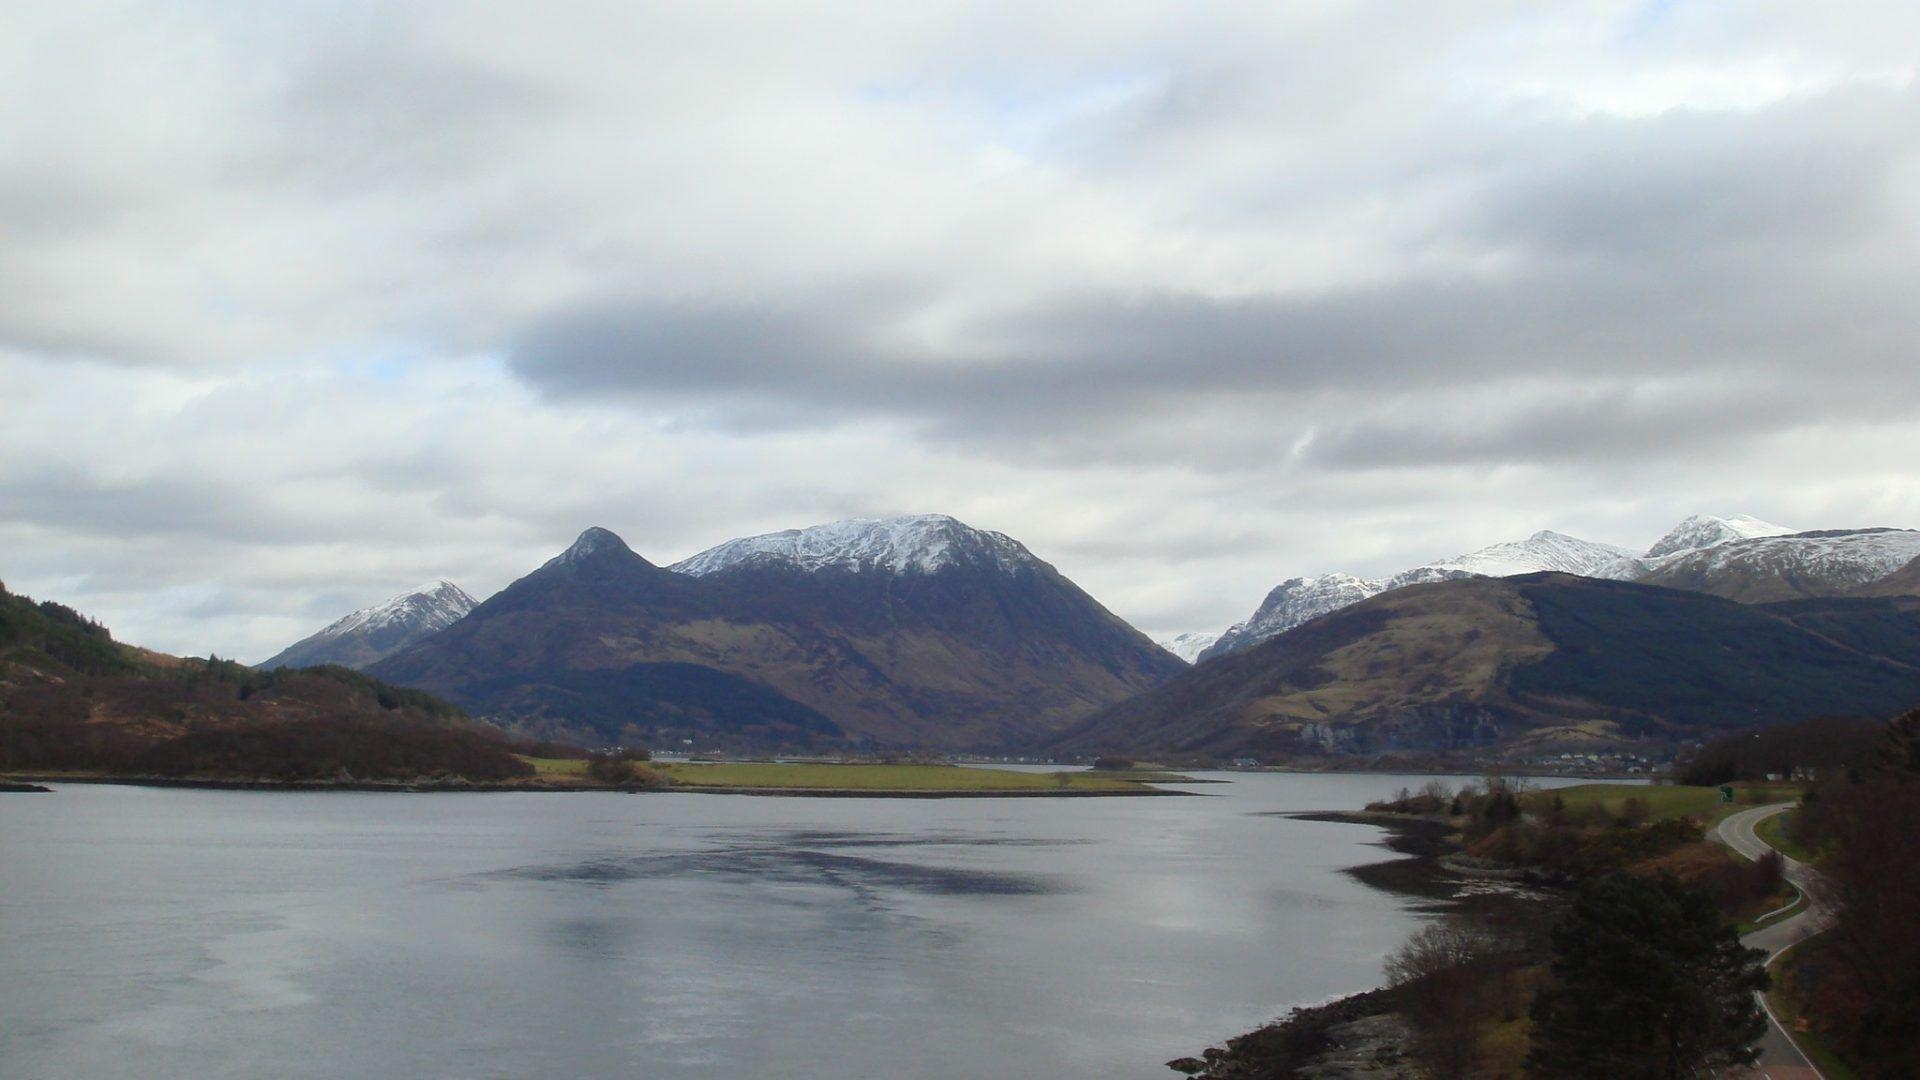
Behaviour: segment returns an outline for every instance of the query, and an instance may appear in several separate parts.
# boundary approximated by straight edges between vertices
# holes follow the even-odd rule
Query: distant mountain
[[[1055,741],[1059,750],[1209,758],[1250,754],[1271,760],[1397,753],[1465,752],[1520,757],[1550,749],[1669,739],[1819,715],[1885,716],[1920,702],[1920,600],[1830,599],[1752,607],[1704,594],[1552,573],[1516,577],[1460,579],[1400,588],[1333,612],[1251,647],[1206,662],[1153,690],[1094,715]]]
[[[1200,654],[1216,642],[1220,635],[1211,633],[1188,632],[1177,635],[1173,638],[1157,642],[1160,647],[1190,664],[1196,662]]]
[[[1704,549],[1639,560],[1638,582],[1704,592],[1744,602],[1755,603],[1855,593],[1891,575],[1920,556],[1920,531],[1880,528],[1849,530],[1829,530],[1731,540]]]
[[[306,667],[333,663],[360,670],[458,621],[476,606],[476,601],[456,585],[444,580],[427,584],[379,604],[349,614],[257,666],[266,670],[283,667]]]
[[[457,624],[373,667],[382,677],[435,690],[478,711],[540,730],[652,745],[684,740],[729,746],[993,749],[1025,744],[1178,673],[1184,667],[1014,540],[940,515],[851,521],[730,541],[665,569],[646,562],[609,531],[590,528],[572,548],[484,603]]]
[[[1337,573],[1287,580],[1272,590],[1251,618],[1226,630],[1199,658],[1204,660],[1236,651],[1273,637],[1314,618],[1385,592],[1415,584],[1479,576],[1499,577],[1548,571],[1588,575],[1633,556],[1630,550],[1542,530],[1524,540],[1496,544],[1443,561],[1412,568],[1386,579],[1364,579]]]

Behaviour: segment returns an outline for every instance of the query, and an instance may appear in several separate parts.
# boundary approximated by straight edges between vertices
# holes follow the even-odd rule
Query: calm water
[[[0,1077],[339,1077],[346,1076],[980,1077],[985,1076],[1171,1077],[1162,1064],[1303,1004],[1375,985],[1382,958],[1421,918],[1402,901],[1352,882],[1340,869],[1389,857],[1372,827],[1289,821],[1272,811],[1353,808],[1422,777],[1244,775],[1195,799],[857,800],[668,795],[480,795],[294,794],[66,786],[53,795],[0,795]]]

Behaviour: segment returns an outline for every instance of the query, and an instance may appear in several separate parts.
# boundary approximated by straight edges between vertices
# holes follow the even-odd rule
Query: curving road
[[[1783,951],[1829,927],[1833,923],[1824,880],[1816,870],[1782,854],[1785,877],[1807,897],[1807,905],[1801,912],[1743,936],[1742,943],[1766,951],[1769,963]],[[1745,1076],[1781,1080],[1803,1080],[1822,1077],[1819,1071],[1797,1047],[1768,1009],[1769,1027],[1760,1044],[1758,1064]],[[1715,838],[1752,860],[1771,849],[1754,831],[1759,822],[1792,808],[1796,803],[1787,802],[1762,806],[1733,813],[1719,824]]]

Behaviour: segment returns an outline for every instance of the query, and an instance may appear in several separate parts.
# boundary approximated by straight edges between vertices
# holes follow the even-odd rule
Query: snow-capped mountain
[[[656,566],[604,529],[588,529],[571,547],[491,598],[460,623],[389,658],[372,669],[379,678],[435,691],[468,708],[548,735],[632,744],[661,740],[747,748],[901,747],[990,750],[1028,744],[1091,711],[1172,678],[1183,666],[1016,541],[936,514],[920,517],[842,522],[731,541],[668,568]]]
[[[1362,601],[1385,590],[1388,581],[1364,579],[1341,573],[1332,573],[1309,577],[1289,579],[1272,589],[1251,617],[1220,634],[1214,643],[1197,656],[1195,662],[1230,653],[1275,636],[1318,616]]]
[[[377,605],[356,611],[294,644],[260,665],[263,669],[339,664],[357,669],[368,666],[460,620],[476,606],[476,601],[457,585],[443,580],[420,586]]]
[[[1461,571],[1471,575],[1498,577],[1553,571],[1589,576],[1597,569],[1634,553],[1629,549],[1585,540],[1544,529],[1521,541],[1497,543],[1440,563],[1404,572],[1389,581],[1389,588],[1457,575],[1452,571]],[[1432,576],[1431,571],[1440,571],[1443,577]]]
[[[1387,591],[1411,585],[1475,576],[1500,577],[1547,571],[1593,576],[1597,570],[1632,557],[1631,550],[1544,530],[1520,541],[1498,543],[1436,563],[1412,568],[1386,579],[1365,579],[1339,573],[1289,579],[1271,591],[1251,618],[1227,630],[1198,659],[1208,659],[1258,643],[1317,617]]]
[[[1853,592],[1888,577],[1920,556],[1920,530],[1872,528],[1853,530],[1827,530],[1729,540],[1709,547],[1642,560],[1644,570],[1635,580],[1643,583],[1706,592],[1743,602],[1758,603],[1815,596],[1834,596]]]
[[[1414,568],[1385,579],[1364,579],[1337,573],[1290,579],[1273,589],[1250,619],[1227,630],[1199,659],[1209,659],[1261,642],[1316,617],[1379,594],[1409,585],[1472,576],[1504,577],[1546,571],[1667,586],[1753,602],[1840,595],[1859,590],[1890,575],[1920,556],[1920,531],[1890,529],[1833,530],[1800,532],[1746,515],[1719,517],[1695,514],[1668,531],[1643,554],[1544,530],[1522,541],[1497,544],[1447,560]]]
[[[668,569],[695,576],[706,576],[744,565],[783,565],[809,571],[832,568],[858,572],[931,573],[953,565],[1014,567],[1035,565],[1039,561],[1020,543],[1001,533],[975,529],[947,515],[931,514],[877,519],[855,519],[731,540],[674,564]]]
[[[1736,515],[1724,518],[1696,514],[1684,520],[1648,549],[1644,557],[1651,559],[1708,548],[1730,541],[1792,534],[1798,530],[1777,525],[1746,515]]]
[[[1202,652],[1216,642],[1220,635],[1216,633],[1190,632],[1180,634],[1170,639],[1155,642],[1162,648],[1190,664],[1195,663]]]
[[[1737,515],[1727,518],[1696,514],[1685,519],[1652,545],[1645,554],[1627,557],[1597,569],[1591,576],[1620,580],[1639,581],[1663,566],[1696,552],[1743,540],[1791,534],[1798,530],[1772,524],[1746,515]]]

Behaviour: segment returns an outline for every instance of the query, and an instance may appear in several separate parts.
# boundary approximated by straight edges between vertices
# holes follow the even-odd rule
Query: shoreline
[[[964,789],[932,789],[788,788],[708,785],[633,786],[629,787],[550,784],[539,781],[512,782],[420,779],[408,781],[288,780],[40,774],[14,774],[0,778],[0,790],[51,792],[45,784],[74,784],[247,791],[389,793],[398,794],[483,793],[713,794],[827,798],[896,798],[919,799],[990,798],[1057,798],[1208,797],[1201,793],[1155,788],[1142,784],[1138,790]]]
[[[1239,1071],[1192,1070],[1200,1076],[1293,1075],[1292,1070],[1312,1068],[1314,1076],[1376,1076],[1382,1079],[1427,1075],[1409,1060],[1408,1044],[1416,1032],[1404,1013],[1406,995],[1383,981],[1381,985],[1327,1001],[1298,1006],[1253,1029],[1230,1037],[1193,1058],[1177,1058],[1167,1064],[1205,1067],[1217,1062]],[[1371,888],[1417,901],[1415,911],[1458,918],[1497,932],[1542,932],[1558,912],[1557,894],[1532,883],[1481,875],[1448,862],[1458,847],[1447,839],[1452,828],[1442,821],[1365,811],[1285,811],[1270,815],[1303,821],[1376,826],[1386,835],[1378,842],[1401,857],[1345,868],[1341,872]]]

